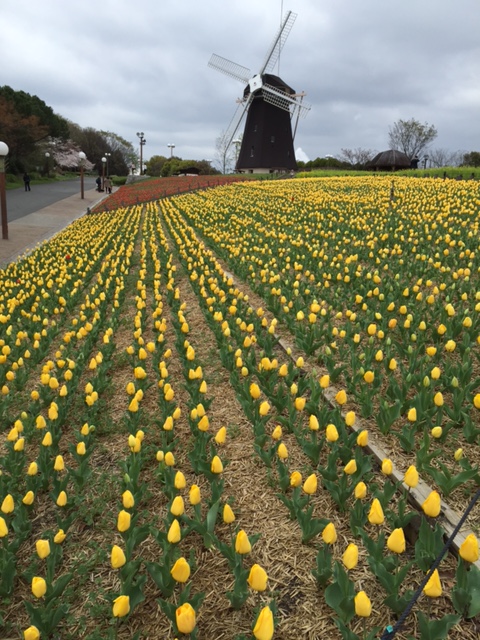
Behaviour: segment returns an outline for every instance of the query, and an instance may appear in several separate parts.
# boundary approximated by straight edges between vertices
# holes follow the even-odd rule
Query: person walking
[[[30,177],[28,173],[26,171],[23,176],[24,185],[25,187],[25,191],[31,191],[30,184]]]
[[[110,194],[112,193],[112,181],[110,177],[108,175],[105,179],[104,184],[105,191]]]

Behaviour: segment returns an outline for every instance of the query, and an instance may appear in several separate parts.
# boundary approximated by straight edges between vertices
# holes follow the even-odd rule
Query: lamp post
[[[175,144],[171,143],[170,143],[166,145],[168,146],[166,147],[170,148],[170,156],[172,159],[173,155],[173,149],[175,148]]]
[[[102,165],[102,190],[104,190],[105,186],[105,168],[107,161],[106,157],[102,157],[101,159]]]
[[[82,151],[80,151],[78,155],[79,157],[80,172],[81,190],[81,199],[84,199],[84,163],[86,159],[86,154]]]
[[[108,152],[105,153],[106,161],[106,172],[107,178],[109,175],[109,158],[110,158],[112,154]]]
[[[5,157],[8,153],[9,149],[6,143],[0,141],[0,208],[1,212],[2,234],[2,239],[8,240],[8,226],[6,202],[6,194],[5,171]]]
[[[47,179],[49,176],[49,162],[50,154],[49,152],[45,152],[46,166],[46,171]]]
[[[137,137],[139,137],[140,141],[140,175],[143,175],[143,147],[146,143],[146,141],[144,138],[144,132],[137,132]]]
[[[426,155],[424,157],[424,169],[426,169],[428,158],[429,160],[429,156],[427,155]]]

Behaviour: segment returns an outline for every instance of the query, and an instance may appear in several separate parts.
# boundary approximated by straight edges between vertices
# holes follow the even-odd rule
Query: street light
[[[428,154],[427,156],[426,154],[424,157],[424,169],[426,169],[427,162],[429,158]]]
[[[49,176],[49,162],[50,154],[49,152],[45,152],[46,166],[46,171],[47,179]]]
[[[108,152],[105,153],[106,161],[106,172],[107,178],[109,175],[109,158],[110,158],[112,154]]]
[[[0,141],[0,206],[1,212],[2,234],[2,239],[8,240],[8,223],[7,219],[6,196],[5,169],[5,157],[8,153],[9,149],[6,143]]]
[[[170,143],[166,145],[168,146],[166,147],[170,148],[171,154],[171,159],[173,156],[173,149],[175,148],[175,144],[171,143]]]
[[[143,173],[143,146],[146,144],[146,140],[144,138],[144,132],[137,132],[137,137],[139,137],[140,141],[140,175],[144,174]]]
[[[105,166],[107,162],[106,156],[101,158],[102,166],[102,190],[106,189],[105,188]]]
[[[79,157],[80,172],[81,190],[81,199],[84,199],[84,163],[86,159],[86,154],[82,151],[80,151],[78,155]]]

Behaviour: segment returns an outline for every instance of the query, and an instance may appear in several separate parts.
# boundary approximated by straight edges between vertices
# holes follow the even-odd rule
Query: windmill
[[[311,107],[303,102],[304,93],[297,93],[279,77],[271,73],[278,59],[296,18],[296,14],[288,11],[258,73],[252,76],[249,69],[213,53],[207,65],[243,83],[245,87],[242,98],[222,140],[222,148],[227,152],[245,115],[246,119],[245,127],[240,149],[237,155],[236,170],[250,173],[257,172],[289,171],[297,169],[293,143],[300,115],[305,117]],[[292,121],[296,122],[292,133]]]

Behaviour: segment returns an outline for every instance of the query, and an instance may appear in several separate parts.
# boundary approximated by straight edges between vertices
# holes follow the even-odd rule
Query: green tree
[[[160,155],[153,155],[146,163],[146,168],[147,174],[151,176],[158,177],[162,175],[162,170],[164,165],[168,160],[166,156]]]
[[[413,118],[409,120],[400,120],[393,125],[389,130],[389,148],[401,151],[407,155],[410,160],[416,156],[420,156],[429,144],[437,137],[438,133],[435,127],[426,123],[422,124],[417,120]]]
[[[464,154],[462,164],[464,166],[469,166],[476,167],[480,166],[480,152],[473,151],[468,153]]]

